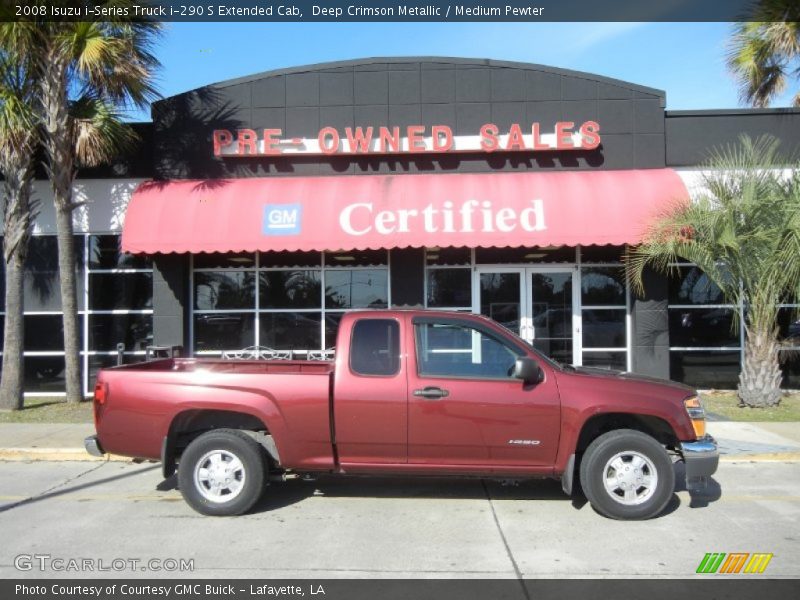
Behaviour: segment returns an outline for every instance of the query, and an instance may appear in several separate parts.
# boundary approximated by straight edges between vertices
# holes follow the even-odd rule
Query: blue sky
[[[157,53],[163,65],[159,78],[159,89],[164,97],[219,81],[278,68],[362,57],[431,55],[488,58],[536,63],[599,74],[665,90],[668,110],[739,107],[735,83],[724,67],[725,45],[732,25],[724,23],[534,23],[516,24],[494,23],[335,23],[166,23],[164,35],[158,44]],[[774,106],[787,106],[791,95],[787,92]],[[149,113],[137,113],[135,119],[149,120]]]

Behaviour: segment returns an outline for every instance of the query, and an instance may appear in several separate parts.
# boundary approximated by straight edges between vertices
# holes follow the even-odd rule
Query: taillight
[[[95,402],[100,405],[104,405],[107,399],[108,395],[108,383],[98,381],[95,386],[94,395]]]

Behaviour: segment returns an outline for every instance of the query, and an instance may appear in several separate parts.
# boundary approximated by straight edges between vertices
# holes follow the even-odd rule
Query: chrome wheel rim
[[[226,450],[212,450],[204,455],[197,461],[194,471],[194,482],[197,490],[206,500],[216,503],[226,503],[231,501],[239,495],[244,487],[246,476],[245,468],[241,460],[234,454]]]
[[[614,501],[627,506],[639,505],[650,499],[656,490],[658,483],[658,474],[654,464],[647,456],[635,451],[625,451],[616,454],[608,460],[603,471],[604,486],[607,493]]]

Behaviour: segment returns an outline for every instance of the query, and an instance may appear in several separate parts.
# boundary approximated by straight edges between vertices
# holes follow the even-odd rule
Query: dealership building
[[[728,304],[693,264],[676,264],[672,275],[646,272],[644,297],[633,294],[621,265],[626,246],[636,244],[655,215],[699,193],[702,164],[711,149],[736,142],[741,134],[778,136],[785,152],[800,150],[800,109],[666,111],[666,92],[596,75],[536,65],[489,60],[403,57],[356,60],[277,70],[210,85],[154,103],[151,123],[135,124],[142,143],[112,165],[79,171],[74,193],[82,204],[75,214],[84,387],[90,393],[97,369],[117,363],[119,343],[126,363],[144,359],[147,347],[180,346],[186,356],[235,356],[248,347],[260,347],[263,355],[314,359],[332,356],[340,316],[353,309],[426,308],[478,312],[492,317],[558,361],[676,379],[702,388],[735,386],[742,357],[742,307]],[[48,182],[37,179],[35,192],[41,203],[25,275],[25,388],[28,395],[64,392],[64,365],[54,217]],[[784,387],[800,388],[800,330],[793,305],[785,305],[778,324],[785,340]]]

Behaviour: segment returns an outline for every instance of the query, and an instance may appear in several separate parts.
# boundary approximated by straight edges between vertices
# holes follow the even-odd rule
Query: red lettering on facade
[[[340,139],[338,131],[332,127],[325,127],[318,133],[318,144],[322,153],[328,155],[335,154],[339,151]]]
[[[453,146],[453,134],[450,127],[442,125],[436,125],[432,127],[432,148],[434,152],[447,152],[451,150]]]
[[[251,129],[239,129],[237,132],[237,151],[239,155],[254,155],[258,154],[257,141],[257,135],[255,131]]]
[[[223,148],[229,146],[233,140],[233,134],[228,130],[222,129],[213,131],[213,144],[214,156],[221,156]]]
[[[379,127],[379,151],[382,153],[393,152],[397,153],[401,151],[401,146],[400,127],[394,127],[390,130],[386,127]]]
[[[600,128],[599,124],[593,121],[587,121],[581,125],[579,131],[583,140],[582,147],[589,150],[596,149],[600,144],[601,139],[599,134]]]
[[[425,127],[421,125],[412,125],[407,127],[408,151],[411,152],[424,152],[426,149],[424,141],[424,137]]]
[[[481,145],[481,149],[486,152],[491,152],[497,150],[499,146],[499,128],[495,125],[490,123],[482,126],[480,130]]]
[[[264,139],[263,146],[263,154],[268,155],[277,155],[281,154],[280,149],[274,146],[279,143],[282,133],[282,129],[264,129],[263,132]]]
[[[507,144],[505,150],[525,150],[525,144],[522,132],[520,126],[515,123],[510,126]]]
[[[361,127],[356,127],[355,132],[349,127],[345,128],[345,133],[348,143],[350,153],[369,153],[373,135],[373,126],[368,126],[365,133]]]
[[[556,148],[560,150],[574,148],[574,144],[572,138],[572,130],[574,127],[574,122],[557,122],[555,127],[556,141]]]

